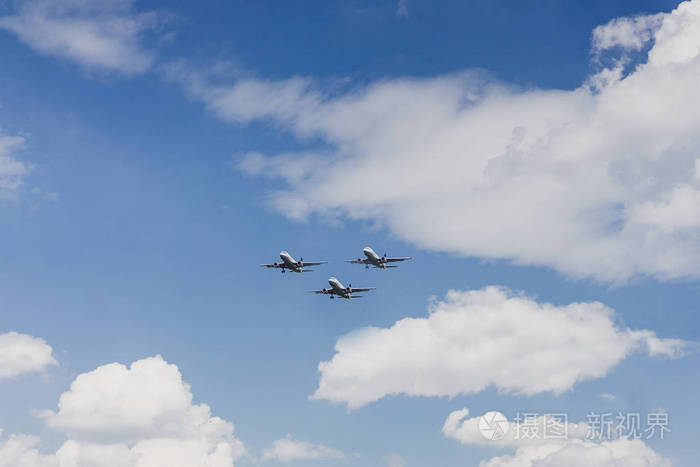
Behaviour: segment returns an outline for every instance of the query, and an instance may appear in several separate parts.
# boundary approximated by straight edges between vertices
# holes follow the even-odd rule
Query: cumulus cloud
[[[571,389],[578,382],[601,377],[634,351],[645,351],[649,356],[659,355],[677,357],[688,343],[678,339],[661,339],[649,330],[633,330],[616,325],[614,311],[599,302],[575,303],[564,306],[542,303],[521,295],[515,295],[506,289],[492,286],[479,290],[449,292],[444,300],[432,303],[427,318],[404,318],[388,328],[365,327],[337,340],[333,359],[319,363],[320,384],[312,398],[344,403],[354,409],[389,395],[402,394],[413,396],[451,396],[480,392],[490,385],[507,394],[530,395],[546,392],[558,394]]]
[[[0,133],[0,196],[10,193],[20,187],[25,177],[30,172],[30,166],[16,158],[15,153],[24,146],[26,140],[22,137],[4,135]]]
[[[41,54],[54,56],[72,61],[87,69],[105,72],[114,71],[126,75],[132,75],[145,72],[150,68],[154,60],[154,53],[146,49],[142,44],[145,35],[159,26],[163,21],[156,12],[137,13],[131,10],[135,0],[103,0],[99,1],[81,0],[31,0],[24,2],[18,2],[16,9],[11,15],[0,17],[0,28],[15,34],[22,42]]]
[[[49,366],[58,365],[52,354],[52,348],[42,339],[28,335],[15,332],[8,332],[10,333],[0,334],[0,378],[11,378],[26,373],[44,372]]]
[[[0,439],[0,467],[60,467],[54,456],[46,455],[42,455],[36,447],[39,443],[39,439],[35,437],[23,435],[11,435],[5,439]]]
[[[480,463],[480,467],[552,467],[565,465],[587,467],[593,465],[601,467],[671,467],[670,460],[664,459],[639,439],[619,439],[598,441],[588,438],[588,427],[586,423],[568,423],[562,438],[543,437],[545,416],[539,417],[534,432],[541,435],[532,437],[516,436],[516,423],[508,420],[509,427],[504,438],[500,440],[488,440],[480,433],[478,424],[480,417],[467,418],[469,410],[463,409],[449,414],[442,431],[444,435],[467,445],[487,445],[513,447],[517,448],[515,453],[494,457]]]
[[[286,462],[297,460],[332,459],[340,459],[345,457],[344,452],[322,445],[315,445],[307,442],[295,440],[289,434],[286,438],[275,441],[272,446],[264,451],[262,455],[262,460],[267,461],[272,460]]]
[[[315,213],[378,222],[400,237],[423,248],[476,257],[506,259],[522,265],[547,265],[571,277],[592,277],[604,282],[621,282],[648,275],[663,280],[700,277],[700,216],[697,209],[700,181],[696,176],[700,150],[700,95],[697,91],[697,76],[700,71],[700,0],[682,3],[670,13],[618,19],[594,30],[591,49],[598,52],[617,47],[629,54],[637,52],[636,66],[623,72],[620,62],[584,78],[581,87],[571,90],[521,89],[495,82],[479,72],[466,72],[424,79],[390,78],[348,90],[324,91],[324,87],[302,76],[276,82],[247,78],[232,82],[181,67],[170,68],[168,76],[181,82],[191,96],[222,118],[240,124],[259,119],[269,120],[312,145],[320,141],[315,154],[252,155],[258,168],[264,156],[269,167],[282,161],[290,170],[252,173],[284,178],[287,186],[269,193],[270,205],[291,218],[300,219]],[[247,170],[252,164],[244,158],[240,168]]]
[[[57,411],[46,411],[36,414],[46,421],[47,425],[66,434],[68,438],[55,453],[41,454],[36,450],[37,438],[20,435],[9,436],[0,445],[0,467],[36,466],[67,467],[83,466],[108,467],[145,467],[165,465],[172,467],[232,467],[235,460],[244,454],[244,446],[233,434],[234,429],[231,423],[213,415],[208,404],[192,404],[192,394],[176,366],[167,363],[159,356],[133,362],[129,367],[117,363],[101,366],[90,372],[79,375],[71,385],[70,390],[61,395]]]

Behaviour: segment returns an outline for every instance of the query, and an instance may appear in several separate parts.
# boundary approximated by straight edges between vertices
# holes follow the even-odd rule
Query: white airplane
[[[387,263],[397,262],[411,260],[411,257],[387,257],[385,253],[381,258],[371,247],[364,247],[363,252],[366,258],[359,258],[356,260],[346,260],[346,262],[356,264],[364,264],[368,269],[370,265],[382,269],[399,267],[394,265],[387,265]]]
[[[313,270],[305,269],[305,267],[324,264],[328,263],[324,261],[318,262],[305,262],[302,257],[298,262],[286,251],[281,251],[279,255],[282,261],[269,264],[261,264],[260,267],[275,268],[279,268],[283,274],[288,269],[293,272],[301,273],[304,272],[310,272]]]
[[[318,290],[309,291],[312,293],[330,295],[331,300],[336,295],[346,299],[361,298],[361,296],[352,294],[356,292],[363,292],[372,290],[376,287],[362,288],[353,288],[351,284],[347,287],[343,286],[338,279],[332,277],[327,281],[330,285],[329,289],[325,288]]]

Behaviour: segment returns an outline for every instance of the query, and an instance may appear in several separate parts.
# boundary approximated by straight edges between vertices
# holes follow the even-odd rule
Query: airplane
[[[315,266],[328,263],[326,261],[316,262],[305,262],[302,257],[298,262],[286,251],[281,251],[279,255],[282,261],[269,264],[260,264],[261,267],[274,268],[281,269],[282,274],[288,269],[293,272],[301,273],[304,272],[310,272],[313,270],[305,269],[303,268],[310,266]]]
[[[386,253],[381,257],[375,253],[373,249],[369,247],[364,247],[363,252],[366,258],[359,258],[356,260],[346,260],[347,263],[360,264],[365,264],[366,269],[369,269],[370,265],[382,269],[399,267],[394,265],[387,265],[387,263],[404,261],[413,259],[410,257],[387,257]]]
[[[341,298],[350,299],[357,298],[361,298],[361,296],[352,294],[356,292],[363,292],[372,290],[376,287],[362,288],[353,288],[351,284],[347,287],[343,286],[337,278],[331,277],[328,281],[331,287],[329,289],[325,288],[318,290],[309,291],[310,293],[323,294],[329,295],[332,300],[336,294]]]

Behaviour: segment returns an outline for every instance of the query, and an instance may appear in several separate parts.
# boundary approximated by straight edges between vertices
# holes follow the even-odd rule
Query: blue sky
[[[628,67],[663,62],[669,76],[687,79],[686,72],[622,40],[624,28],[595,45],[592,31],[618,17],[671,12],[679,2],[588,2],[579,6],[561,2],[405,2],[406,15],[395,2],[213,2],[204,6],[190,2],[112,1],[94,11],[75,0],[53,10],[44,2],[0,2],[0,134],[25,140],[7,156],[25,165],[20,185],[3,189],[0,198],[0,305],[3,333],[14,331],[45,340],[58,363],[2,379],[1,441],[16,432],[38,436],[37,450],[48,457],[68,440],[93,441],[56,404],[77,377],[114,361],[125,365],[159,355],[179,369],[197,404],[207,403],[213,415],[232,423],[248,454],[235,457],[235,465],[251,465],[284,436],[335,450],[290,461],[290,465],[463,466],[514,453],[519,446],[499,447],[446,436],[440,431],[449,413],[467,407],[473,417],[497,409],[511,418],[518,412],[567,412],[571,421],[585,421],[589,412],[668,412],[672,432],[665,440],[648,440],[644,446],[678,466],[694,465],[693,441],[700,435],[696,402],[699,362],[691,344],[699,339],[697,237],[700,226],[681,210],[682,221],[660,209],[674,202],[674,188],[695,186],[685,178],[689,157],[696,157],[696,113],[683,107],[676,116],[657,111],[660,119],[688,122],[648,142],[638,112],[624,106],[611,125],[627,138],[593,149],[574,170],[594,172],[603,164],[624,181],[578,191],[584,199],[602,193],[614,193],[602,200],[657,228],[613,238],[611,254],[598,249],[603,214],[585,224],[590,206],[547,201],[547,181],[532,179],[532,191],[513,179],[495,194],[494,219],[488,218],[458,191],[441,192],[463,167],[481,142],[458,142],[464,152],[439,151],[452,143],[448,134],[429,143],[430,153],[402,160],[401,137],[431,126],[442,100],[473,86],[479,96],[456,106],[492,106],[469,123],[486,135],[520,110],[513,101],[530,98],[547,115],[531,117],[533,123],[560,119],[568,129],[570,108],[590,108],[575,96],[559,106],[549,100],[566,99],[606,66],[596,61],[596,53],[623,58],[628,73],[589,91],[595,109],[618,103],[612,89],[647,79]],[[323,377],[317,365],[332,358],[339,338],[365,327],[390,328],[405,317],[427,319],[431,297],[444,304],[447,290],[476,291],[490,285],[503,286],[540,304],[602,303],[614,310],[618,329],[648,330],[660,338],[684,340],[682,356],[653,356],[632,346],[597,377],[583,376],[559,394],[549,389],[522,395],[495,382],[480,390],[442,396],[391,394],[349,410],[350,401],[309,400]],[[140,34],[112,35],[101,55],[126,42],[129,52],[106,65],[90,52],[66,53],[75,42],[97,40],[110,20],[127,22],[145,14]],[[673,148],[650,155],[639,171],[663,172],[653,194],[624,182],[637,165],[624,165],[622,152],[636,158],[636,130],[643,145]],[[7,21],[41,14],[58,24],[77,18],[98,25],[96,36],[37,34],[32,23]],[[363,246],[416,259],[390,271],[368,270],[341,262],[359,255]],[[356,286],[378,287],[359,301],[332,301],[305,292],[323,286],[331,274]],[[282,248],[307,260],[329,260],[312,274],[295,275],[257,268],[258,263],[274,261]],[[555,216],[503,224],[497,218],[517,217],[519,195],[524,205],[539,205]],[[568,153],[551,154],[533,143],[532,156],[523,163],[541,167]],[[634,38],[672,29],[662,18],[632,29]],[[408,105],[404,119],[393,91],[410,102],[432,94],[418,114]],[[377,133],[353,126],[377,117],[363,109],[381,107]],[[241,83],[261,84],[263,90],[249,98]],[[676,32],[691,50],[700,51],[695,37]],[[260,165],[243,170],[252,153],[262,154]],[[358,353],[370,367],[374,356],[359,343]],[[699,58],[691,54],[682,65],[697,70]],[[486,252],[479,231],[495,238]],[[302,79],[301,92],[287,87],[291,79]],[[583,182],[565,177],[554,188]],[[409,177],[425,169],[425,184]],[[434,156],[437,175],[423,166]],[[287,199],[304,208],[290,214]],[[543,186],[544,198],[528,197]],[[614,154],[601,162],[597,151]],[[148,64],[135,67],[141,53]],[[15,465],[0,455],[0,465]],[[54,416],[36,416],[48,408]]]

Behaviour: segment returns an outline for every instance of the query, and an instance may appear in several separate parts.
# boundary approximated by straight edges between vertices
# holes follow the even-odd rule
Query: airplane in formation
[[[387,263],[399,262],[413,259],[410,257],[387,257],[386,253],[381,257],[370,247],[366,247],[362,250],[366,258],[359,258],[356,260],[346,260],[347,263],[360,264],[364,264],[367,269],[371,266],[382,269],[399,267],[395,265],[388,265]]]
[[[303,269],[306,267],[315,266],[328,263],[326,261],[310,262],[305,262],[302,257],[298,262],[286,251],[281,251],[279,255],[281,259],[281,262],[276,262],[269,264],[262,264],[259,266],[263,267],[280,269],[283,274],[287,269],[293,272],[299,273],[306,272],[310,272],[313,270],[307,269]]]
[[[370,291],[375,289],[375,287],[359,288],[353,288],[351,284],[346,287],[337,279],[335,277],[331,277],[328,281],[330,288],[324,288],[320,290],[315,290],[309,292],[311,293],[330,295],[331,300],[337,295],[341,298],[349,299],[360,298],[363,296],[357,295],[352,295],[353,293]]]
[[[261,267],[280,269],[283,274],[287,270],[299,273],[312,271],[313,270],[304,268],[328,263],[326,261],[306,262],[301,257],[298,262],[286,251],[280,251],[281,262],[276,262],[268,264],[260,264]],[[371,266],[381,269],[394,268],[398,266],[394,265],[390,265],[387,263],[399,262],[413,259],[410,257],[389,257],[385,254],[380,257],[371,247],[365,247],[363,251],[365,258],[359,258],[356,260],[347,260],[348,263],[360,264],[364,264],[367,269]],[[353,288],[350,283],[346,288],[336,277],[331,277],[328,281],[330,287],[311,291],[312,293],[329,295],[332,300],[336,296],[347,299],[361,298],[361,295],[352,295],[358,292],[374,291],[375,287],[357,288]]]

